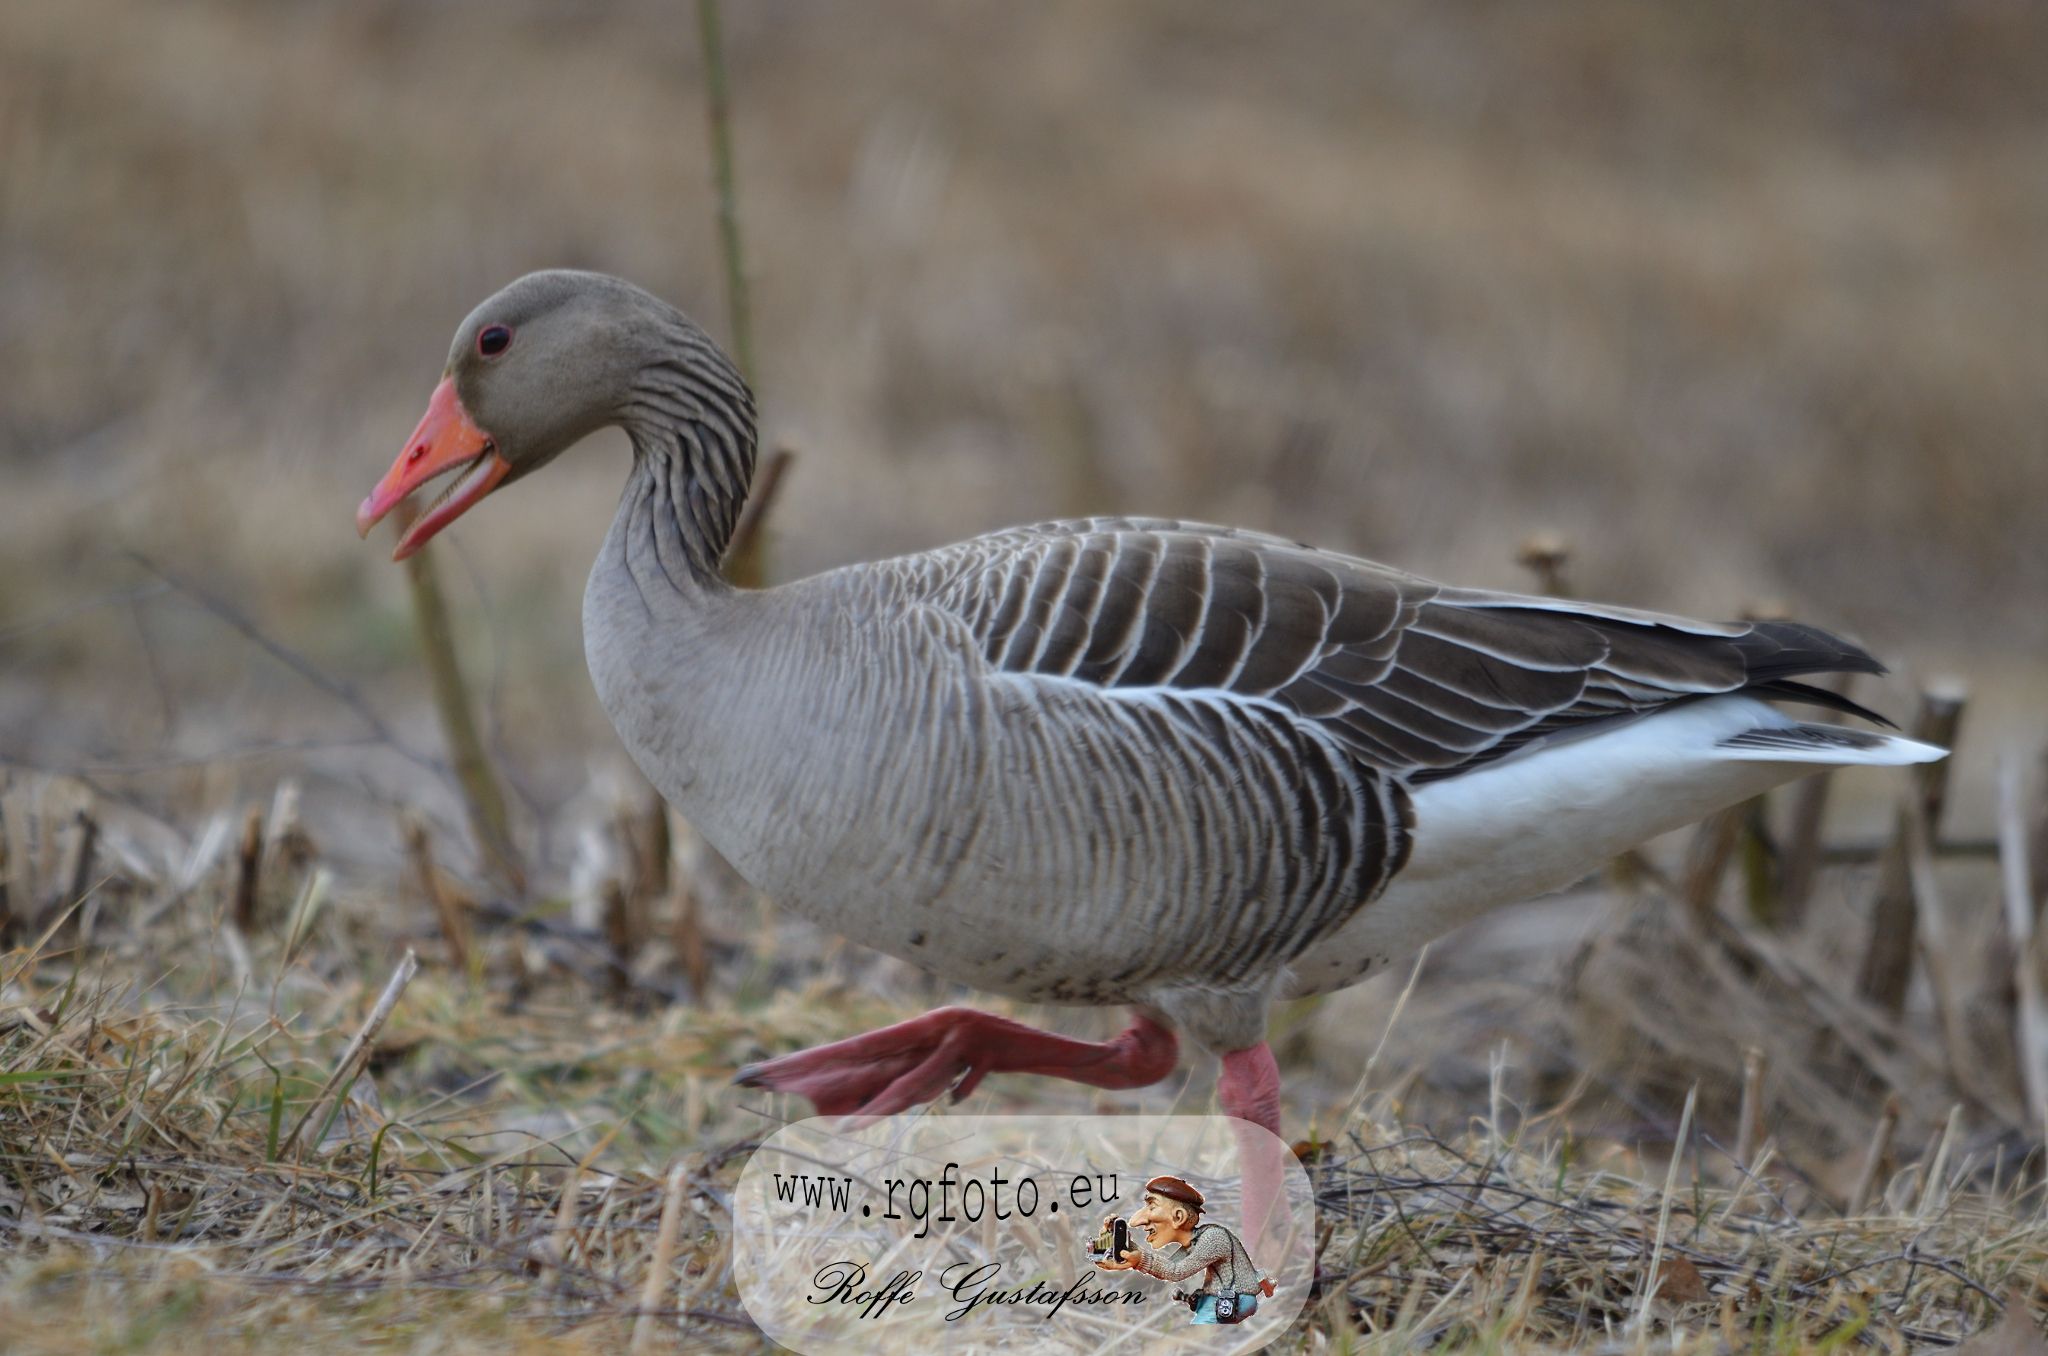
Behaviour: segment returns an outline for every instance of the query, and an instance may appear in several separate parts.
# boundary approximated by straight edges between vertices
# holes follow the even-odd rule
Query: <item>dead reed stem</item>
[[[254,935],[257,920],[263,845],[264,817],[260,808],[251,807],[246,813],[237,856],[237,868],[231,908],[231,920],[245,937]]]
[[[665,898],[671,891],[673,872],[673,842],[669,819],[669,810],[664,798],[651,789],[643,804],[644,845],[642,863],[643,890],[648,899]]]
[[[454,641],[452,626],[431,546],[417,551],[404,562],[415,622],[439,720],[483,865],[515,896],[525,893],[525,872],[513,840],[506,802],[479,728]],[[395,524],[401,537],[417,516],[409,500],[399,506]]]
[[[89,808],[82,807],[75,813],[73,821],[75,831],[68,868],[62,875],[66,883],[62,902],[68,903],[86,895],[92,883],[99,835],[99,824]]]
[[[795,454],[789,448],[777,448],[763,460],[752,480],[747,498],[727,547],[724,562],[725,575],[735,586],[752,589],[765,587],[769,578],[765,524]]]
[[[674,892],[673,944],[693,1001],[701,1006],[708,997],[710,967],[703,929],[699,896],[691,884],[682,881]]]
[[[1525,539],[1517,551],[1516,561],[1535,577],[1538,592],[1545,596],[1570,599],[1573,595],[1565,574],[1571,555],[1570,543],[1556,533],[1538,532]]]
[[[8,834],[4,807],[0,807],[0,946],[5,946],[16,929],[16,920],[10,904],[9,872],[10,868]]]
[[[721,252],[727,295],[733,353],[744,377],[753,384],[757,379],[748,287],[737,206],[735,159],[732,147],[729,87],[722,40],[722,20],[719,0],[698,0],[699,40],[704,67],[708,133],[714,174]]]
[[[1845,1205],[1845,1215],[1854,1218],[1864,1213],[1889,1158],[1901,1113],[1900,1097],[1895,1093],[1888,1096],[1881,1110],[1856,1178]]]
[[[1961,1132],[1963,1106],[1959,1103],[1952,1105],[1925,1165],[1920,1199],[1914,1212],[1918,1219],[1927,1220],[1939,1214],[1948,1201],[1948,1171],[1950,1159]]]
[[[1896,1017],[1904,1008],[1916,942],[1918,912],[1913,883],[1909,842],[1913,830],[1902,810],[1881,863],[1880,878],[1858,988],[1864,998]],[[1952,748],[1967,698],[1960,687],[1940,683],[1923,690],[1912,727],[1913,739]],[[1912,794],[1916,797],[1929,843],[1938,838],[1951,760],[1945,759],[1911,768]]]
[[[626,887],[617,877],[608,877],[603,884],[603,926],[611,953],[611,985],[616,995],[622,996],[631,990],[633,972],[638,959],[643,939],[642,929],[638,926],[637,911]]]
[[[1821,862],[1822,836],[1829,797],[1833,786],[1833,773],[1830,769],[1802,779],[1791,792],[1792,805],[1779,860],[1776,926],[1782,929],[1797,927],[1804,918]],[[1844,698],[1853,692],[1855,674],[1839,675],[1825,686]],[[1832,719],[1834,712],[1823,713],[1821,719]]]
[[[1743,1078],[1735,1158],[1740,1168],[1746,1172],[1753,1162],[1764,1137],[1764,1084],[1769,1064],[1768,1055],[1760,1047],[1752,1046],[1745,1050],[1743,1065]]]
[[[1950,1066],[1960,1081],[1971,1081],[1978,1061],[1974,1053],[1964,997],[1962,958],[1956,954],[1957,939],[1936,874],[1925,810],[1920,798],[1910,791],[1901,796],[1896,820],[1903,831],[1903,851],[1918,917],[1920,946]]]
[[[2044,789],[2036,808],[2034,822],[2029,841],[2032,910],[2038,920],[2048,901],[2048,747],[2045,747],[2038,762],[2039,774],[2037,785]],[[4,835],[0,835],[0,843],[4,843]]]
[[[272,801],[267,829],[266,855],[287,873],[287,888],[311,868],[318,854],[317,846],[301,817],[299,787],[294,781],[280,782]]]
[[[472,932],[463,905],[443,880],[434,858],[429,834],[422,820],[410,815],[405,818],[403,831],[407,849],[419,886],[435,913],[440,930],[448,948],[450,965],[459,972],[468,973],[473,952]]]
[[[1680,897],[1692,917],[1703,923],[1715,910],[1723,878],[1736,850],[1747,812],[1747,804],[1740,804],[1716,812],[1697,827],[1689,841],[1680,886]]]
[[[2017,995],[2016,1023],[2022,1082],[2031,1115],[2037,1124],[2048,1130],[2048,962],[2032,900],[2021,770],[2016,760],[2006,759],[1999,770],[1999,831],[2003,849],[2001,879],[2006,926],[2013,945]]]

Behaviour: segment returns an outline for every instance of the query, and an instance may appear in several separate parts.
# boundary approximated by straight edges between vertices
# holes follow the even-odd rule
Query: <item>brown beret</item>
[[[1149,1180],[1144,1187],[1144,1194],[1153,1195],[1184,1204],[1198,1211],[1203,1208],[1204,1198],[1198,1190],[1183,1179],[1168,1175],[1162,1175]]]

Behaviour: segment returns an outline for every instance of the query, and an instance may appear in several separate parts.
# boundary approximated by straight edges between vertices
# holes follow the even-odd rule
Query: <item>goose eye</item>
[[[485,357],[494,357],[502,353],[510,344],[512,337],[511,329],[501,325],[493,325],[485,328],[479,333],[477,343],[479,353]]]

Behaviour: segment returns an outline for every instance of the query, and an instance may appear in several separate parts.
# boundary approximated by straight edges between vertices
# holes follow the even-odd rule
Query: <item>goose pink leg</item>
[[[1267,1043],[1223,1054],[1217,1096],[1224,1114],[1263,1127],[1271,1135],[1258,1135],[1242,1128],[1237,1133],[1245,1226],[1241,1235],[1256,1259],[1262,1243],[1278,1223],[1273,1211],[1282,1191],[1284,1145],[1277,1140],[1280,1133],[1280,1083],[1276,1061]]]
[[[960,1007],[948,1007],[869,1033],[750,1065],[737,1072],[737,1084],[804,1095],[821,1115],[889,1115],[935,1099],[950,1090],[954,1101],[964,1099],[990,1072],[1038,1073],[1113,1090],[1146,1086],[1167,1077],[1177,1062],[1177,1039],[1169,1029],[1140,1013],[1125,1032],[1106,1042],[1090,1042],[1049,1033],[999,1016]]]

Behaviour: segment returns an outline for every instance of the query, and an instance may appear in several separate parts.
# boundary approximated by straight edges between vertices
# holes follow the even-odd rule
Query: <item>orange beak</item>
[[[445,473],[464,468],[436,502],[405,531],[392,555],[394,562],[409,557],[441,530],[493,490],[511,472],[511,465],[496,449],[494,441],[476,426],[457,394],[453,377],[448,375],[435,388],[425,414],[398,459],[357,510],[356,526],[363,536],[413,492]]]

